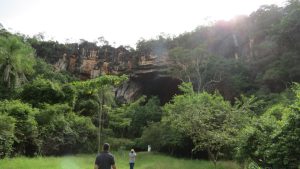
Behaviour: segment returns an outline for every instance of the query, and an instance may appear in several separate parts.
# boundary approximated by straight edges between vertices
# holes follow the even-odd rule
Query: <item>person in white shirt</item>
[[[135,160],[136,154],[134,150],[135,149],[131,149],[131,150],[129,154],[129,161],[130,169],[134,169]]]

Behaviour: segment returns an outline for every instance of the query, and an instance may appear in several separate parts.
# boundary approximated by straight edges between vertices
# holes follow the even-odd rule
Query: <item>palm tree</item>
[[[33,66],[35,65],[36,61],[34,56],[35,54],[34,49],[29,45],[22,41],[19,37],[12,35],[6,36],[0,35],[0,74],[3,81],[6,87],[11,88],[11,87],[15,87],[27,81],[26,76],[32,74],[34,71]]]

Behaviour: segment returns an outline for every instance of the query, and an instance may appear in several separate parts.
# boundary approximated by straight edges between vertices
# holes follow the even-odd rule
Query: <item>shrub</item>
[[[8,116],[7,114],[3,113],[0,112],[0,158],[2,158],[11,154],[13,150],[13,145],[15,137],[14,133],[15,131],[15,124],[16,120],[12,117]]]
[[[38,132],[37,123],[35,120],[34,115],[38,113],[38,109],[34,109],[28,104],[22,103],[22,102],[18,100],[14,100],[10,101],[5,100],[0,102],[0,112],[4,112],[5,113],[9,116],[14,118],[15,120],[15,130],[14,134],[15,136],[13,145],[14,153],[28,155],[32,156],[33,155],[37,153],[38,153],[40,145],[40,141],[38,138]],[[7,119],[8,120],[12,120],[7,117],[2,117]]]
[[[252,123],[248,126],[241,132],[240,132],[238,145],[237,150],[237,157],[243,160],[249,158],[253,160],[260,165],[264,167],[269,167],[277,169],[284,168],[297,169],[300,164],[300,147],[299,149],[300,141],[300,108],[299,85],[296,85],[294,92],[296,96],[291,104],[275,104],[271,106],[260,116],[253,119]]]
[[[42,139],[41,153],[45,155],[57,155],[71,153],[75,153],[92,152],[96,150],[95,141],[96,128],[88,117],[83,117],[79,116],[74,113],[69,105],[65,104],[57,104],[53,105],[45,104],[41,107],[41,112],[35,116],[39,124],[40,136],[41,141]]]

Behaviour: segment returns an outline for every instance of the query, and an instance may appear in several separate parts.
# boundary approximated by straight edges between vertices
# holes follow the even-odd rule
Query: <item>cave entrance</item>
[[[141,93],[142,95],[151,96],[155,96],[159,97],[161,105],[163,105],[171,100],[173,96],[180,93],[178,86],[181,82],[180,80],[169,76],[165,76],[154,74],[146,74],[133,79],[131,80],[133,80],[141,85]]]

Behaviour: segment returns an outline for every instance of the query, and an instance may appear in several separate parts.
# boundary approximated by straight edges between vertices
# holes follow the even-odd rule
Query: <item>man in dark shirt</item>
[[[112,169],[110,168],[116,169],[114,158],[114,157],[109,151],[109,144],[107,143],[106,142],[103,146],[103,152],[101,152],[101,153],[97,155],[95,162],[95,164],[94,169]]]

